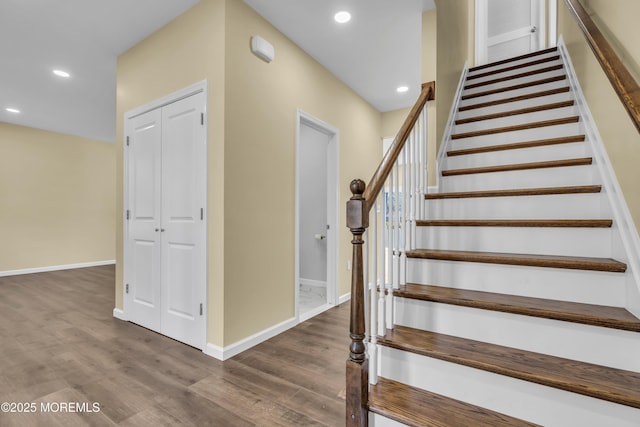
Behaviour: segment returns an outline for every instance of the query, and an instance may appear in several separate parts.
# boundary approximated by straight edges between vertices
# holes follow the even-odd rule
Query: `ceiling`
[[[0,0],[0,52],[2,59],[0,70],[0,121],[110,142],[115,142],[116,86],[116,60],[119,55],[196,4],[197,0]],[[244,0],[254,9],[381,112],[410,106],[418,95],[420,83],[421,12],[435,7],[433,0]],[[339,10],[348,10],[353,16],[349,23],[340,25],[333,21],[333,15]],[[66,79],[55,76],[52,69],[61,69],[69,72],[71,77]],[[395,90],[400,85],[410,86],[408,92],[399,95]],[[20,114],[6,112],[6,107],[20,109]]]

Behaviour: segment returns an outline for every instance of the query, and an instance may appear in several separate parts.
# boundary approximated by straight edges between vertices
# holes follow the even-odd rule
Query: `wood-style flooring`
[[[348,304],[334,308],[225,362],[207,356],[198,350],[133,324],[113,318],[114,296],[114,266],[105,266],[0,278],[0,402],[36,403],[38,413],[0,413],[0,426],[238,426],[344,426],[344,401],[338,396],[344,388],[345,362],[348,355]],[[69,413],[41,413],[41,403],[53,403],[51,409],[64,402],[99,403],[99,412]]]

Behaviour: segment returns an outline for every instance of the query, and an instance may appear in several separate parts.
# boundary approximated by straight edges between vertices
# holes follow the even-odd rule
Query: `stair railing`
[[[422,91],[416,102],[367,186],[363,180],[356,179],[351,182],[350,188],[353,195],[347,203],[347,225],[353,236],[352,244],[353,248],[352,268],[349,359],[346,364],[346,426],[365,426],[369,423],[367,405],[369,383],[377,383],[378,348],[377,335],[383,336],[388,328],[393,328],[393,290],[405,283],[406,252],[415,248],[416,236],[416,220],[424,215],[424,195],[427,189],[427,113],[426,102],[435,99],[435,82],[422,84]]]
[[[637,129],[640,133],[640,87],[614,50],[610,44],[581,4],[579,0],[565,0],[566,5],[574,17],[579,27],[583,33],[589,45],[628,113]]]

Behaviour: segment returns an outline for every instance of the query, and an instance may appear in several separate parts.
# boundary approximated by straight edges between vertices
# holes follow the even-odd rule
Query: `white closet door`
[[[161,325],[161,312],[160,273],[161,257],[160,234],[161,190],[160,186],[161,162],[161,110],[155,110],[131,119],[129,125],[128,172],[128,204],[129,208],[128,257],[127,261],[128,279],[126,298],[128,298],[128,316],[131,321],[145,327],[158,331]]]
[[[476,12],[477,16],[476,27],[477,49],[476,66],[535,51],[544,48],[545,34],[544,30],[545,24],[544,12],[545,8],[544,0],[476,0]]]
[[[162,230],[162,261],[161,276],[162,298],[162,333],[168,336],[199,348],[203,348],[205,341],[205,256],[204,189],[206,178],[206,166],[205,134],[201,115],[204,111],[204,94],[200,93],[168,105],[162,108]]]

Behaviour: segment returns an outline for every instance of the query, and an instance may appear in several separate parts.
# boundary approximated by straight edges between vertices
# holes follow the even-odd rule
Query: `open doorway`
[[[300,322],[319,314],[337,303],[337,268],[338,180],[338,145],[339,133],[337,129],[299,110],[297,117],[296,228],[296,314]]]

